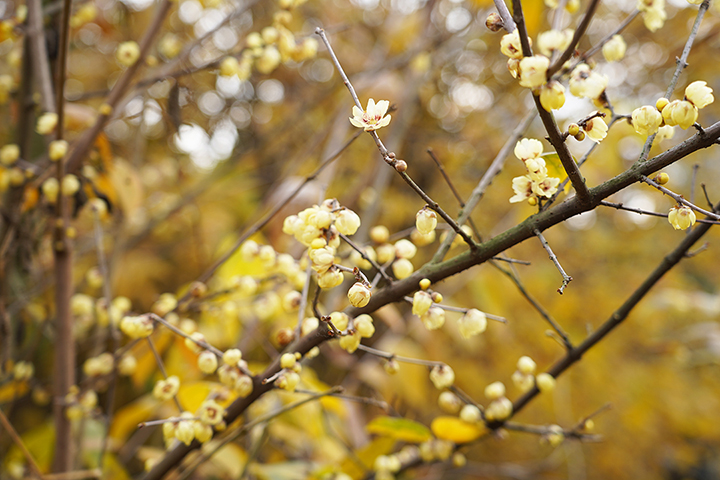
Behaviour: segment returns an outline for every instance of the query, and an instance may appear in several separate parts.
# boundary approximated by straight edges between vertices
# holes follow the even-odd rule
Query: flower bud
[[[389,238],[389,230],[384,225],[373,226],[369,233],[369,235],[372,241],[377,243],[382,244],[387,242]]]
[[[416,213],[416,227],[419,232],[424,235],[428,234],[433,231],[434,231],[437,225],[437,214],[433,211],[425,207]]]
[[[683,204],[682,206],[676,206],[672,207],[669,213],[668,218],[669,223],[677,230],[684,230],[695,224],[696,220],[696,216],[693,210]]]
[[[454,383],[455,375],[453,369],[447,365],[438,365],[433,368],[430,373],[430,379],[434,385],[437,389],[441,390],[450,386]]]
[[[540,100],[541,104],[546,111],[550,111],[554,109],[559,109],[565,104],[565,87],[559,82],[552,80],[541,87],[540,92]]]
[[[544,393],[552,391],[554,388],[556,383],[556,379],[551,375],[547,373],[541,373],[536,376],[536,384],[539,390]]]
[[[375,332],[375,328],[373,324],[372,316],[366,314],[362,314],[354,319],[354,326],[358,334],[363,338],[368,338],[372,337]]]
[[[662,112],[665,107],[670,103],[668,99],[664,97],[662,97],[657,100],[655,105],[658,111]]]
[[[362,283],[357,282],[348,290],[348,297],[351,304],[356,307],[362,307],[366,306],[369,302],[372,294],[370,288]]]
[[[611,62],[615,62],[621,60],[625,55],[627,47],[626,43],[621,35],[617,34],[612,36],[610,40],[603,45],[602,50],[603,55],[606,61]]]
[[[495,12],[491,12],[486,19],[485,25],[489,30],[493,32],[497,32],[503,28],[504,28],[504,24],[499,14]]]
[[[501,382],[497,381],[497,382],[492,383],[487,386],[484,391],[485,396],[490,400],[497,400],[505,395],[505,385]]]
[[[524,57],[520,62],[519,68],[520,74],[520,85],[524,87],[533,89],[541,87],[547,80],[547,72],[550,62],[548,58],[542,55],[537,55],[530,57]]]
[[[424,291],[419,291],[414,294],[413,299],[412,314],[420,316],[425,315],[430,308],[433,304],[431,297],[431,295]]]
[[[414,271],[414,267],[412,263],[408,259],[404,258],[399,258],[392,264],[392,268],[394,276],[399,280],[409,277]]]
[[[696,108],[701,109],[710,104],[714,101],[714,97],[712,94],[713,90],[709,87],[705,81],[695,81],[688,85],[685,90],[685,98],[693,104]]]
[[[120,64],[127,67],[135,64],[138,59],[140,55],[140,49],[137,43],[133,41],[129,41],[119,44],[116,50],[116,58]]]
[[[461,410],[459,416],[462,420],[468,423],[476,423],[481,420],[481,413],[478,407],[470,404],[466,404]]]
[[[643,106],[633,111],[631,116],[632,118],[631,123],[636,132],[642,135],[649,136],[657,132],[662,122],[662,115],[657,108],[650,106]]]
[[[482,312],[476,309],[469,309],[459,320],[459,330],[462,336],[466,339],[484,332],[487,326],[487,322],[486,315]]]
[[[654,177],[654,181],[660,185],[664,185],[668,183],[670,178],[668,174],[664,172],[660,172]]]
[[[18,145],[14,144],[10,144],[3,146],[0,150],[0,161],[3,165],[10,166],[14,164],[20,155],[20,150]]]
[[[463,406],[463,403],[453,392],[447,391],[441,393],[438,399],[438,403],[441,409],[445,412],[451,414],[457,414]]]
[[[361,223],[360,217],[354,212],[348,209],[343,209],[336,214],[335,226],[342,235],[353,235],[358,229]]]
[[[445,321],[445,313],[443,309],[439,307],[431,307],[421,318],[425,327],[429,330],[435,330],[440,328],[444,325]]]
[[[217,369],[218,365],[218,361],[216,355],[211,352],[206,350],[201,353],[198,358],[198,366],[201,371],[208,375],[214,374]]]

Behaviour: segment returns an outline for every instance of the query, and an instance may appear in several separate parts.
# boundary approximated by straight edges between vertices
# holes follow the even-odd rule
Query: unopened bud
[[[572,136],[576,136],[580,131],[580,126],[574,123],[573,123],[568,126],[568,134]]]
[[[668,183],[670,179],[669,175],[668,174],[664,172],[660,172],[655,176],[654,181],[660,185],[664,185]]]
[[[664,97],[660,97],[656,102],[656,107],[661,113],[665,107],[670,103],[668,99]]]
[[[585,136],[585,133],[582,131],[581,130],[578,134],[574,135],[574,137],[577,141],[581,141],[584,140]]]
[[[495,12],[491,12],[488,16],[485,23],[487,28],[492,32],[496,32],[504,28],[504,24],[499,14]]]
[[[397,172],[402,173],[406,171],[407,169],[407,163],[403,160],[397,160],[394,166]]]

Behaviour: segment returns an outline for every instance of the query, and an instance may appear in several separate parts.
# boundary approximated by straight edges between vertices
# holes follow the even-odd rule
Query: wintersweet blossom
[[[134,64],[138,59],[140,55],[140,49],[137,43],[133,41],[128,41],[120,44],[119,45],[116,50],[116,58],[118,62],[125,66],[130,66]]]
[[[567,29],[563,31],[555,30],[551,30],[540,33],[537,41],[538,49],[544,56],[551,56],[554,51],[564,51],[571,43],[574,33],[573,29]]]
[[[484,332],[487,327],[487,319],[485,313],[482,312],[476,309],[469,309],[459,320],[459,330],[462,336],[466,339]]]
[[[510,203],[516,203],[521,202],[526,200],[534,195],[532,185],[533,181],[529,176],[525,175],[523,176],[515,177],[512,181],[512,187],[515,195],[509,199]]]
[[[697,119],[698,115],[698,108],[690,102],[685,100],[674,100],[664,107],[662,111],[662,115],[666,125],[672,126],[679,125],[682,129],[686,129],[693,125]]]
[[[714,97],[712,94],[713,90],[709,87],[705,81],[695,81],[688,85],[685,90],[685,98],[700,110],[714,101]]]
[[[507,34],[502,37],[501,42],[501,53],[512,59],[520,59],[523,57],[521,44],[520,42],[518,30],[515,30],[511,33]]]
[[[356,106],[353,106],[352,110],[353,116],[349,119],[352,124],[358,128],[362,128],[366,131],[373,131],[388,125],[391,119],[391,115],[386,115],[389,105],[389,101],[385,100],[381,100],[376,104],[371,97],[368,101],[367,107],[364,112]]]
[[[547,177],[540,181],[533,181],[532,185],[532,189],[533,193],[539,197],[551,198],[557,191],[557,189],[561,179],[554,177]]]
[[[609,82],[607,77],[591,70],[587,64],[579,64],[573,71],[569,80],[570,92],[577,97],[594,99],[600,97]]]
[[[597,143],[598,143],[606,137],[608,129],[608,127],[604,120],[600,117],[595,117],[585,122],[583,129],[584,131],[590,139]]]
[[[617,35],[613,35],[609,41],[603,45],[602,50],[603,55],[606,61],[611,62],[615,62],[621,60],[625,56],[627,45],[621,35],[615,34]]]
[[[540,93],[540,102],[543,108],[547,111],[561,108],[565,102],[565,87],[558,81],[553,80],[541,86]]]
[[[684,230],[695,224],[696,220],[696,216],[692,209],[684,205],[682,206],[673,206],[668,215],[668,222],[677,230]]]
[[[348,290],[348,298],[351,304],[356,307],[362,307],[366,306],[369,302],[372,294],[370,288],[362,283],[357,282]]]
[[[543,145],[539,140],[532,138],[523,138],[517,142],[514,149],[514,153],[518,159],[525,161],[532,158],[539,158],[543,151]]]
[[[428,208],[424,208],[417,212],[416,217],[416,227],[419,232],[424,235],[428,234],[435,230],[437,223],[437,214],[433,211]]]
[[[665,10],[665,0],[637,0],[637,8],[642,14],[644,23],[647,29],[653,32],[662,27],[667,17]]]
[[[657,132],[662,122],[662,114],[653,106],[643,106],[633,111],[631,116],[632,118],[631,123],[636,132],[642,135],[649,136]]]
[[[430,373],[430,379],[434,385],[439,391],[450,386],[454,383],[455,375],[453,369],[447,365],[438,365],[433,368]]]
[[[523,58],[520,62],[520,85],[527,88],[538,88],[547,82],[547,71],[549,67],[549,59],[542,55],[535,55],[535,56]]]

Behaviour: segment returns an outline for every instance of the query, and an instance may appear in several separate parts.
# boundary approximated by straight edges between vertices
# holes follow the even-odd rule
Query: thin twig
[[[573,348],[573,346],[567,334],[559,324],[543,306],[528,292],[523,284],[514,272],[505,269],[493,263],[494,266],[512,280],[520,292],[525,298],[549,325],[550,325],[560,338],[561,343],[569,350]]]
[[[592,57],[596,53],[601,50],[604,45],[615,35],[620,33],[638,16],[640,12],[639,10],[635,10],[635,11],[628,15],[618,26],[615,30],[609,33],[586,52],[582,55],[586,59]]]
[[[508,33],[512,33],[516,28],[516,26],[511,14],[510,13],[504,0],[493,0],[499,15],[502,19],[504,28]]]
[[[424,360],[407,357],[399,356],[393,353],[383,351],[359,343],[358,349],[379,357],[389,360],[396,360],[399,362],[408,363],[430,367],[443,366],[447,366],[444,362]]]
[[[676,58],[676,68],[665,94],[665,98],[670,99],[679,79],[679,76],[687,65],[687,61],[689,54],[698,32],[700,24],[709,6],[709,1],[704,1],[700,6],[694,23],[687,41],[684,47],[680,58]],[[644,162],[648,157],[655,138],[657,134],[653,134],[647,138],[640,155],[636,163]]]
[[[391,409],[390,405],[386,402],[372,398],[359,396],[350,395],[338,392],[339,393],[328,393],[327,396],[345,399],[354,402],[375,406],[387,412]],[[314,395],[318,392],[300,389],[296,389],[294,393],[298,393]]]
[[[155,347],[154,343],[150,337],[146,337],[149,347],[154,356],[159,369],[164,378],[167,379],[168,375],[161,357],[159,353]],[[178,409],[181,413],[184,411],[179,401],[177,395],[173,395],[173,399]]]
[[[354,250],[360,254],[363,259],[367,261],[375,268],[385,281],[391,284],[394,280],[385,271],[384,267],[380,265],[374,260],[368,256],[362,248],[357,245],[344,234],[340,233],[339,235],[341,239],[347,243]]]
[[[462,225],[469,219],[472,212],[479,203],[488,187],[490,186],[494,178],[501,172],[507,157],[511,153],[517,142],[527,129],[538,112],[530,111],[525,116],[517,125],[497,154],[470,195],[466,204],[462,209],[457,218],[457,223]],[[449,250],[455,235],[449,234],[435,254],[430,262],[435,263],[442,261]]]
[[[572,281],[572,277],[567,274],[564,270],[556,256],[549,245],[549,244],[540,231],[541,230],[536,229],[535,234],[539,239],[543,247],[547,252],[552,262],[553,262],[563,278],[562,286],[557,289],[558,293],[562,294],[567,285]]]
[[[554,73],[561,69],[565,62],[571,58],[580,40],[585,33],[595,13],[600,2],[600,0],[592,0],[589,5],[586,12],[575,31],[572,39],[569,45],[559,58],[548,68],[547,77],[551,78]]]
[[[42,480],[43,476],[38,465],[30,452],[27,448],[22,439],[15,430],[10,422],[1,409],[0,412],[0,423],[23,455],[27,461],[31,472],[37,478]]]
[[[432,209],[445,220],[447,224],[451,226],[456,233],[461,236],[471,249],[476,249],[476,244],[468,234],[464,232],[456,222],[412,180],[410,176],[402,170],[396,169],[405,182],[425,201],[428,207]],[[337,70],[355,103],[359,109],[364,110],[355,90],[344,71],[323,29],[319,27],[314,31],[322,40],[328,51]],[[380,139],[376,131],[373,130],[368,132],[373,138],[381,155],[387,164],[394,167],[398,164],[393,154],[390,153]]]
[[[439,303],[436,303],[432,305],[443,310],[456,312],[466,314],[471,308],[456,307],[448,305],[444,305]],[[507,319],[503,317],[491,314],[484,312],[482,312],[487,318],[502,323],[507,324],[509,323]],[[413,298],[408,296],[403,298],[407,302],[411,304],[413,303]]]
[[[678,195],[647,177],[648,176],[641,175],[640,179],[644,182],[650,185],[667,195],[674,199],[677,203],[685,205],[694,210],[705,215],[709,218],[716,220],[720,220],[720,216],[714,213],[701,208],[697,206],[691,202],[684,199],[682,195]]]

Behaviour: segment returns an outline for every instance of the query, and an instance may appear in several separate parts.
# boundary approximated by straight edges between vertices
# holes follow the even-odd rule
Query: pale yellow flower
[[[565,104],[565,87],[559,82],[552,80],[541,87],[539,96],[541,105],[546,111],[550,111],[554,109],[559,109]]]
[[[547,71],[549,67],[549,60],[547,57],[540,55],[535,55],[535,56],[523,58],[520,62],[519,68],[520,74],[520,85],[524,87],[533,89],[541,86],[547,82]]]
[[[583,129],[588,137],[595,142],[598,143],[606,137],[608,129],[608,127],[604,120],[600,117],[594,117],[586,122]]]
[[[714,97],[712,94],[713,90],[709,87],[705,81],[695,81],[688,85],[685,90],[685,98],[699,109],[701,109],[714,102]]]
[[[657,132],[662,122],[662,114],[653,106],[644,106],[634,110],[632,113],[632,118],[631,123],[636,132],[642,135],[649,136]]]
[[[612,36],[610,40],[602,46],[602,52],[605,59],[609,62],[613,62],[621,60],[625,55],[627,47],[626,43],[621,35],[616,34]]]
[[[686,129],[693,125],[697,119],[698,115],[698,108],[690,102],[685,100],[675,100],[666,105],[662,112],[662,115],[666,125],[672,126],[679,125],[681,128]]]
[[[693,210],[686,206],[673,206],[668,215],[668,221],[676,230],[684,230],[695,224],[696,220],[696,216]]]
[[[599,97],[605,89],[608,83],[608,78],[604,75],[599,74],[591,70],[589,66],[585,64],[579,64],[573,71],[569,83],[571,93],[577,97],[594,99]]]
[[[353,106],[352,110],[353,116],[349,119],[352,124],[358,128],[362,128],[366,131],[373,131],[388,125],[391,119],[391,115],[386,115],[389,105],[389,101],[385,100],[381,100],[376,104],[372,98],[370,98],[366,109],[364,112],[356,106]]]

